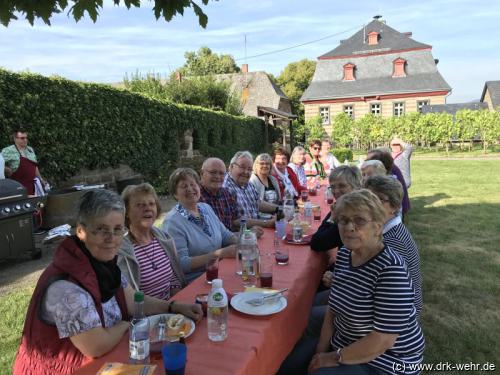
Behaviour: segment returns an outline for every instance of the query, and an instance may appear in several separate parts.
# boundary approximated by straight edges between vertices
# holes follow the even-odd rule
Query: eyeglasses
[[[126,227],[116,228],[112,230],[106,229],[108,228],[99,227],[99,228],[92,230],[90,230],[90,233],[94,235],[103,239],[109,238],[113,236],[118,237],[124,237],[128,234],[128,230]]]
[[[313,147],[313,150],[319,150],[322,148],[320,147]]]
[[[28,139],[28,137],[26,136],[22,137],[16,137],[17,139],[24,140]]]
[[[353,223],[354,227],[357,229],[364,227],[368,222],[372,222],[374,220],[371,220],[364,218],[360,216],[356,216],[352,218],[344,217],[346,216],[340,216],[337,221],[339,226],[343,226],[344,227],[348,225],[349,223]]]
[[[253,168],[249,167],[250,168],[245,168],[236,163],[232,163],[242,170],[248,172],[248,173],[252,173],[253,172]]]
[[[225,176],[225,172],[217,171],[206,171],[210,176],[214,177],[219,176],[223,176],[221,177]]]

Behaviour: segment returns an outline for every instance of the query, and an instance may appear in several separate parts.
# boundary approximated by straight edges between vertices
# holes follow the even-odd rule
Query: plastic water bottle
[[[240,227],[238,240],[237,249],[237,253],[236,270],[236,274],[241,276],[242,274],[241,261],[241,257],[240,248],[242,244],[244,234],[247,229],[246,220],[243,216],[240,220]]]
[[[303,219],[310,225],[312,225],[313,220],[313,216],[312,203],[309,201],[307,201],[304,205],[304,212]]]
[[[259,253],[258,249],[256,236],[254,233],[247,229],[244,234],[240,245],[238,251],[241,258],[241,264],[243,285],[247,287],[251,287],[256,286],[256,277],[258,273],[258,259]]]
[[[223,287],[223,283],[221,279],[216,279],[212,281],[212,288],[208,298],[207,307],[208,338],[212,341],[218,342],[219,341],[224,341],[228,335],[228,300],[227,295]]]
[[[287,222],[291,220],[293,217],[295,206],[294,200],[292,195],[287,191],[285,195],[285,198],[283,204],[283,209],[284,217]]]
[[[150,353],[150,340],[149,336],[150,328],[149,320],[144,313],[144,292],[137,291],[134,295],[134,300],[135,308],[134,313],[129,330],[129,352],[130,362],[134,364],[142,364],[149,363]]]
[[[293,242],[297,242],[298,243],[302,241],[303,233],[303,227],[302,229],[300,214],[297,209],[292,222],[292,231],[293,235],[292,236]]]

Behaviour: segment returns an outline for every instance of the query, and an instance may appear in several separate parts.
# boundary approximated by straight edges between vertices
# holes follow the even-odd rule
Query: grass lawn
[[[500,363],[500,160],[413,160],[412,165],[413,184],[410,193],[413,208],[408,217],[407,223],[417,242],[421,253],[424,298],[423,325],[427,343],[425,363],[449,362],[454,363],[495,363],[498,370]],[[9,373],[21,333],[26,309],[33,288],[29,288],[0,297],[0,342],[4,345],[0,357],[0,374]]]
[[[419,246],[422,265],[424,301],[423,326],[427,343],[425,363],[435,363],[446,361],[454,363],[493,362],[499,369],[500,363],[500,196],[500,160],[416,160],[412,162],[412,184],[410,191],[412,209],[408,218],[408,226]]]

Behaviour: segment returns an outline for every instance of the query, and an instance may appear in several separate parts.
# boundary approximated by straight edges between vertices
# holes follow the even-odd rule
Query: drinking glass
[[[185,344],[179,343],[170,343],[165,345],[162,349],[162,354],[165,372],[170,375],[184,375],[185,369],[186,360],[187,352],[187,348]]]
[[[273,274],[273,266],[275,261],[273,253],[269,252],[261,252],[260,257],[260,270],[259,274],[260,282],[260,286],[263,288],[272,288]]]
[[[321,221],[321,207],[319,206],[314,206],[313,209],[313,217],[314,221]]]
[[[217,258],[212,258],[207,261],[206,266],[206,283],[211,284],[213,280],[218,278],[219,259]]]
[[[288,264],[289,260],[289,252],[287,247],[283,246],[276,250],[275,255],[275,260],[278,265],[283,266]]]

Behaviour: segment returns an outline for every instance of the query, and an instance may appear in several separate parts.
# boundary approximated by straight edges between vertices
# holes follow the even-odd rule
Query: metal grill
[[[36,253],[33,222],[33,213],[43,206],[43,198],[35,197],[28,197],[25,187],[16,181],[9,179],[2,179],[0,182],[0,260],[16,260],[21,258],[27,253]]]

